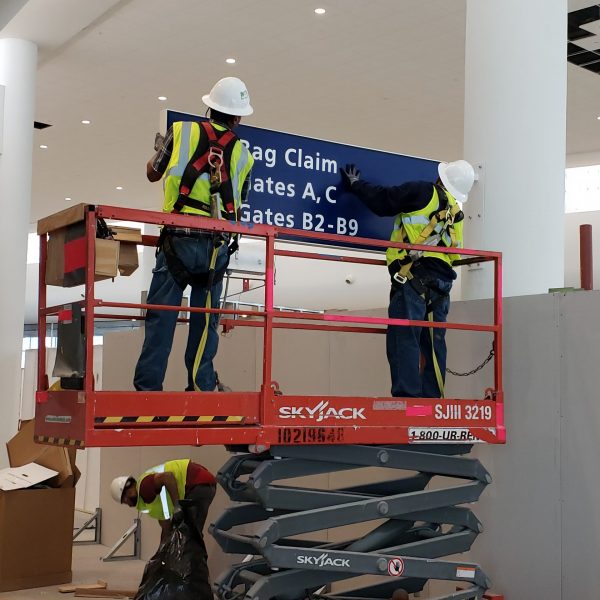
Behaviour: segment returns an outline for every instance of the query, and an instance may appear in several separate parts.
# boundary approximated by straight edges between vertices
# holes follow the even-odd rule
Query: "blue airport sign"
[[[340,169],[350,162],[356,164],[365,180],[383,186],[398,185],[411,180],[436,181],[438,161],[391,153],[245,125],[240,125],[236,130],[237,135],[248,148],[255,160],[252,176],[251,190],[241,212],[241,221],[249,223],[257,223],[348,236],[348,246],[353,246],[351,238],[356,236],[377,239],[389,239],[393,226],[394,217],[377,217],[357,197],[342,190]],[[167,115],[167,127],[176,121],[205,120],[200,116],[168,110]]]

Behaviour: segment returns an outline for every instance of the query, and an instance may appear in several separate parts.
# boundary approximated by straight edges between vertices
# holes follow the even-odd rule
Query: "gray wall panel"
[[[492,474],[493,481],[474,510],[486,528],[473,547],[471,558],[482,565],[492,580],[494,592],[506,594],[507,598],[544,598],[550,600],[560,600],[560,506],[559,443],[559,368],[560,364],[557,298],[551,295],[509,298],[504,300],[504,378],[508,443],[504,446],[476,446],[474,453]],[[466,365],[478,363],[488,352],[483,336],[469,338],[471,343],[457,343],[457,336],[453,332],[449,336],[449,365],[457,360]],[[485,301],[455,302],[450,315],[453,321],[482,320],[491,312],[491,303]],[[493,380],[492,368],[488,365],[482,373],[459,383],[449,376],[448,391],[459,389],[473,397]]]
[[[589,567],[595,563],[600,543],[599,497],[600,461],[596,459],[597,431],[600,426],[600,402],[596,388],[597,357],[600,353],[600,329],[595,324],[600,313],[600,292],[578,293],[565,296],[561,294],[509,298],[504,301],[504,378],[508,443],[504,446],[476,446],[474,453],[491,472],[494,480],[474,509],[486,529],[476,542],[469,559],[480,563],[493,580],[493,589],[511,599],[542,598],[549,600],[596,598],[600,583],[600,570]],[[388,393],[389,379],[384,349],[384,336],[276,331],[275,374],[286,393],[316,393],[315,387],[326,393]],[[106,449],[102,451],[102,502],[107,518],[104,541],[109,543],[131,522],[132,512],[109,502],[106,484],[123,467],[138,471],[155,461],[185,452],[215,469],[226,456],[221,448],[192,449]],[[218,363],[224,380],[236,389],[258,389],[262,366],[262,331],[239,328],[221,342]],[[132,332],[105,338],[104,388],[128,389],[142,336]],[[449,366],[457,370],[469,370],[487,356],[491,343],[491,334],[453,332],[448,332]],[[447,377],[447,397],[482,398],[484,389],[494,383],[491,363],[475,376],[465,378]],[[492,303],[488,301],[453,302],[449,320],[465,322],[491,322]],[[170,389],[181,389],[183,366],[181,357],[184,338],[178,330],[172,364],[167,378]],[[211,570],[215,575],[232,560],[211,547]],[[144,522],[145,557],[154,547],[156,533]],[[215,513],[226,505],[223,497],[216,500]]]
[[[576,598],[580,600],[594,600],[598,598],[600,586],[600,571],[597,567],[600,544],[600,464],[598,448],[600,425],[600,397],[598,380],[600,349],[600,329],[598,325],[600,314],[600,292],[579,292],[566,295],[561,299],[562,313],[561,320],[563,336],[563,384],[561,392],[562,423],[561,438],[561,487],[563,504],[562,525],[563,598]]]

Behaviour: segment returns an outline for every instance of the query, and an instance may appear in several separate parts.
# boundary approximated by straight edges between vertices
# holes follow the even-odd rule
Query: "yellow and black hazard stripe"
[[[186,415],[188,416],[116,416],[94,417],[95,424],[122,424],[143,423],[147,424],[152,423],[239,423],[244,421],[246,417],[240,416],[222,415],[204,416],[206,415],[194,416]]]
[[[85,448],[85,443],[81,440],[76,440],[64,438],[38,435],[39,436],[35,436],[35,441],[39,443],[55,445],[66,446],[78,448]]]

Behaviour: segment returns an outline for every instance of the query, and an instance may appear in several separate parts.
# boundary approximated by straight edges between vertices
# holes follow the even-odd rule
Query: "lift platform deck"
[[[38,390],[36,396],[36,436],[37,442],[79,447],[160,445],[247,445],[260,452],[274,446],[303,445],[457,443],[505,443],[502,377],[502,322],[501,253],[466,249],[451,249],[463,257],[461,263],[492,262],[495,294],[490,324],[436,323],[330,313],[310,314],[274,308],[274,266],[277,255],[307,260],[368,264],[382,268],[386,261],[374,254],[357,257],[339,254],[340,247],[382,250],[390,246],[428,250],[427,246],[410,246],[400,243],[255,224],[233,223],[213,219],[89,204],[84,209],[85,241],[82,249],[85,272],[84,297],[67,305],[46,306],[46,269],[48,234],[40,233]],[[150,305],[107,301],[95,296],[94,275],[96,227],[99,218],[175,227],[190,227],[216,233],[227,232],[264,240],[265,268],[264,309],[259,311],[153,306],[165,310],[219,313],[223,327],[263,327],[262,385],[258,391],[217,392],[144,392],[120,390],[95,390],[93,372],[93,330],[98,319],[143,319],[140,312]],[[493,336],[494,384],[477,398],[401,398],[362,396],[288,395],[280,391],[272,375],[273,331],[278,328],[343,332],[355,339],[362,334],[385,333],[388,325],[436,327],[488,333]],[[81,390],[50,390],[46,368],[45,332],[50,318],[69,319],[77,312],[81,313],[85,358]],[[321,246],[318,253],[278,247],[277,240],[310,242]],[[156,246],[156,236],[143,235],[142,244],[151,247]],[[253,320],[234,318],[244,314],[253,316]]]

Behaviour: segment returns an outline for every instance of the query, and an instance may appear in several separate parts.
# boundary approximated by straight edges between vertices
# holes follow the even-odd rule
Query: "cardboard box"
[[[139,262],[137,248],[137,244],[142,243],[142,236],[141,229],[111,225],[109,226],[113,234],[114,239],[120,242],[118,267],[120,275],[124,276],[128,276],[135,272],[139,266]]]
[[[74,465],[75,451],[59,447],[37,445],[34,441],[34,420],[22,423],[20,430],[7,444],[10,464],[14,468],[33,462],[58,472],[57,476],[45,482],[59,487],[40,489],[35,488],[0,491],[0,592],[68,583],[72,580],[71,566],[75,495],[75,484],[80,475]]]
[[[72,287],[83,284],[85,280],[86,251],[84,222],[80,221],[50,232],[49,236],[46,269],[46,285],[53,285],[63,287]],[[96,238],[95,243],[95,282],[118,276],[119,248],[119,241]]]
[[[118,269],[120,249],[120,242],[113,240],[96,238],[95,249],[95,281],[116,277],[118,274]]]
[[[90,205],[81,203],[68,208],[39,220],[37,227],[37,231],[38,235],[44,234],[77,222],[84,221],[86,208],[92,205]]]
[[[0,592],[68,583],[72,580],[71,564],[72,560],[72,546],[75,487],[49,489],[29,489],[0,492]]]
[[[142,236],[141,229],[137,228],[132,228],[128,227],[118,226],[110,224],[109,227],[113,234],[113,238],[118,241],[123,242],[128,242],[138,244],[142,242]]]
[[[128,276],[135,272],[139,266],[139,262],[137,248],[137,244],[122,242],[120,242],[118,265],[119,274],[123,276]]]
[[[75,464],[75,450],[62,447],[37,444],[34,440],[34,433],[35,421],[31,420],[22,423],[20,430],[6,445],[10,464],[11,467],[19,467],[33,462],[59,473],[47,483],[53,487],[74,487],[81,475]]]
[[[20,467],[11,467],[0,470],[0,491],[7,491],[21,489],[25,489],[30,487],[47,481],[55,477],[58,473],[55,471],[32,462]]]

